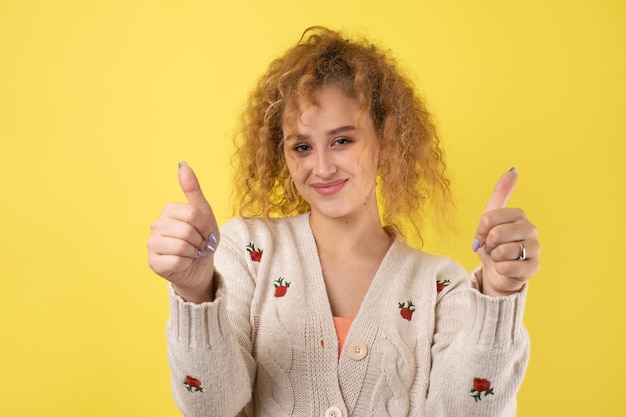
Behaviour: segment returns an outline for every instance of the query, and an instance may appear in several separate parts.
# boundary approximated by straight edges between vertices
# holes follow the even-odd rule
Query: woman
[[[168,204],[153,226],[148,243],[150,268],[171,282],[171,315],[167,330],[174,397],[184,415],[195,416],[317,416],[509,416],[515,413],[516,396],[528,361],[529,342],[522,320],[527,280],[539,269],[539,247],[535,228],[520,209],[504,208],[518,176],[515,168],[502,176],[479,223],[473,246],[483,264],[470,276],[455,262],[408,247],[402,234],[418,233],[425,205],[438,210],[448,202],[448,181],[444,175],[445,166],[437,135],[423,104],[387,55],[366,41],[354,41],[323,28],[308,29],[298,44],[272,63],[248,101],[237,156],[241,216],[219,228],[192,170],[182,162],[178,178],[189,204]]]

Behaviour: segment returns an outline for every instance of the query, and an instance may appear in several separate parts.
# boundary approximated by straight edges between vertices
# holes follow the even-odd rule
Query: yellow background
[[[479,262],[470,249],[475,225],[498,176],[514,164],[520,169],[520,181],[510,204],[523,207],[540,230],[543,253],[543,269],[532,281],[525,320],[533,340],[530,366],[519,397],[518,416],[626,416],[624,397],[626,281],[623,276],[626,206],[624,202],[626,119],[626,3],[620,0],[554,1],[451,0],[389,1],[225,1],[45,1],[0,1],[0,271],[0,416],[177,416],[170,394],[164,328],[168,312],[166,284],[147,268],[145,242],[151,224],[165,203],[184,199],[176,183],[177,161],[187,160],[196,170],[221,222],[228,218],[230,137],[247,93],[272,58],[296,41],[307,26],[319,24],[365,34],[393,51],[402,65],[410,69],[437,119],[446,148],[458,204],[455,236],[429,243],[425,248],[454,257],[470,270]]]

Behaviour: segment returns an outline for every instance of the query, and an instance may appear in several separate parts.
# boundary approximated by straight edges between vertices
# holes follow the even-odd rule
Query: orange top
[[[338,354],[340,355],[342,350],[349,331],[350,327],[354,320],[353,318],[333,317],[334,324],[336,331],[339,344],[339,350]]]

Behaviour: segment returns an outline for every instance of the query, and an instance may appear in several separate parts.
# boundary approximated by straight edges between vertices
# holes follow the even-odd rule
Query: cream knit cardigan
[[[219,290],[215,302],[200,304],[186,303],[170,289],[171,313],[167,329],[173,394],[179,408],[185,416],[268,416],[389,417],[412,416],[514,416],[517,395],[528,362],[529,340],[522,322],[526,289],[512,296],[493,298],[481,294],[462,268],[449,259],[430,255],[407,246],[401,239],[396,239],[383,260],[348,334],[342,354],[337,360],[338,343],[308,214],[270,221],[233,219],[221,227],[221,241],[215,260]]]

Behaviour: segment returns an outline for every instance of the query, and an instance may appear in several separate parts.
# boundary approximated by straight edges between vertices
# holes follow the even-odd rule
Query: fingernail
[[[207,240],[211,243],[213,244],[217,244],[218,242],[218,240],[216,236],[212,231],[208,236]]]
[[[178,165],[179,169],[183,167],[187,167],[188,166],[186,162],[184,161],[182,161],[178,163]]]
[[[485,244],[484,250],[487,255],[490,255],[490,251],[486,245]]]
[[[519,174],[519,170],[515,167],[513,167],[508,171],[515,173],[515,174]]]
[[[208,243],[205,246],[206,251],[209,253],[215,253],[216,249],[215,247]]]
[[[475,252],[477,251],[479,247],[479,243],[478,239],[474,239],[472,245],[472,251]]]
[[[198,250],[197,252],[197,256],[200,257],[204,257],[208,255],[208,252],[204,251],[202,251]]]

